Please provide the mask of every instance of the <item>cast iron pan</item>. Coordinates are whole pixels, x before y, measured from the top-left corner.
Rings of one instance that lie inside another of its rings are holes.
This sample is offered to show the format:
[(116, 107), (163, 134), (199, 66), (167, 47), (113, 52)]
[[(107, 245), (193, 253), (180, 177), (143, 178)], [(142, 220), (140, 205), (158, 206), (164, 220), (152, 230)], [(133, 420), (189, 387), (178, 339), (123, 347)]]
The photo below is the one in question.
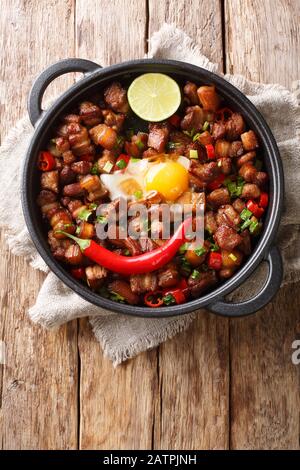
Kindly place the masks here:
[[(124, 314), (146, 317), (165, 317), (185, 314), (201, 308), (206, 308), (215, 313), (226, 316), (243, 316), (253, 313), (266, 305), (273, 297), (280, 286), (283, 274), (281, 256), (277, 248), (273, 244), (278, 228), (283, 202), (284, 189), (282, 164), (275, 140), (266, 122), (254, 105), (238, 90), (221, 77), (202, 68), (178, 61), (163, 61), (147, 59), (131, 61), (104, 68), (91, 61), (79, 59), (66, 59), (52, 65), (38, 76), (29, 95), (28, 112), (35, 131), (25, 159), (22, 180), (22, 205), (27, 226), (32, 239), (38, 251), (53, 272), (68, 286), (86, 300), (98, 306)], [(153, 309), (145, 307), (125, 305), (103, 298), (73, 278), (51, 254), (39, 209), (36, 204), (36, 199), (39, 189), (39, 177), (36, 163), (39, 151), (44, 147), (51, 134), (52, 127), (61, 114), (80, 101), (100, 91), (106, 85), (116, 79), (126, 83), (139, 75), (150, 71), (165, 73), (182, 83), (186, 80), (191, 80), (201, 84), (214, 84), (229, 106), (242, 113), (249, 126), (257, 133), (264, 151), (264, 159), (270, 182), (270, 202), (264, 222), (264, 229), (253, 252), (247, 261), (235, 275), (205, 295), (184, 304)], [(247, 291), (247, 278), (263, 260), (267, 261), (269, 268), (268, 277), (258, 293), (250, 299), (240, 303), (231, 303), (224, 300), (225, 296), (243, 283)], [(82, 72), (85, 76), (71, 87), (46, 111), (42, 111), (41, 104), (43, 95), (48, 85), (57, 77), (68, 72)]]

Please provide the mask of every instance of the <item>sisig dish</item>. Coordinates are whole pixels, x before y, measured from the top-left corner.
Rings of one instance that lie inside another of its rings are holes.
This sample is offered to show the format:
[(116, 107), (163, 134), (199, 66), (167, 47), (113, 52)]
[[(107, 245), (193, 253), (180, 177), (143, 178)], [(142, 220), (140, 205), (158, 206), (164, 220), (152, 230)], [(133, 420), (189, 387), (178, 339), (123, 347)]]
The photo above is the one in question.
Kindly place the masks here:
[[(96, 96), (88, 101), (80, 101), (69, 113), (62, 116), (53, 128), (52, 136), (47, 147), (39, 153), (40, 191), (36, 201), (42, 214), (52, 255), (78, 280), (103, 297), (119, 302), (155, 308), (185, 303), (202, 295), (231, 277), (249, 258), (262, 230), (265, 211), (268, 205), (268, 175), (265, 168), (259, 140), (255, 132), (248, 127), (242, 114), (233, 110), (221, 97), (214, 85), (202, 85), (189, 81), (182, 86), (177, 84), (180, 96), (170, 97), (168, 105), (153, 107), (152, 122), (143, 119), (143, 108), (134, 101), (134, 93), (129, 93), (133, 83), (124, 85), (118, 81), (112, 81)], [(203, 233), (200, 239), (194, 233), (188, 237), (186, 229), (203, 216)], [(178, 207), (189, 206), (190, 216), (180, 224), (175, 225)], [(130, 215), (138, 205), (143, 205), (146, 211), (143, 215), (138, 211)], [(169, 220), (163, 218), (165, 206), (170, 208)], [(127, 209), (125, 219), (120, 215), (124, 201)], [(149, 84), (147, 75), (167, 76), (160, 74), (146, 74), (140, 77)], [(148, 89), (148, 93), (156, 102), (158, 94)], [(174, 103), (172, 116), (163, 116), (166, 108), (169, 113)], [(132, 229), (136, 237), (129, 233), (127, 223)], [(161, 77), (157, 77), (156, 92)], [(166, 225), (170, 232), (165, 237)], [(199, 217), (198, 207), (203, 210)], [(149, 105), (146, 110), (149, 116)]]

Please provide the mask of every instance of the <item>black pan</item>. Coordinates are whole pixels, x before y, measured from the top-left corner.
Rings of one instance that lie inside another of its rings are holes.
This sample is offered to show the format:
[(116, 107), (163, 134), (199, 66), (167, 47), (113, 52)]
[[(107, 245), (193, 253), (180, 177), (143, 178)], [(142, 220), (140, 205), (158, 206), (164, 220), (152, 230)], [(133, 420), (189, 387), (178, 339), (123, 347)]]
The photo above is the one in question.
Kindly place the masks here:
[[(79, 59), (67, 59), (52, 65), (39, 75), (31, 90), (28, 103), (28, 112), (35, 131), (25, 159), (22, 181), (22, 205), (27, 226), (32, 239), (38, 251), (52, 271), (68, 286), (86, 300), (98, 306), (124, 314), (148, 317), (157, 317), (181, 315), (204, 307), (215, 313), (226, 316), (243, 316), (253, 313), (266, 305), (279, 289), (283, 275), (281, 256), (274, 243), (282, 210), (284, 189), (282, 163), (274, 137), (264, 119), (252, 103), (237, 89), (219, 76), (202, 68), (178, 61), (140, 60), (131, 61), (104, 68), (90, 61)], [(147, 72), (158, 72), (170, 75), (180, 83), (189, 80), (202, 84), (214, 84), (229, 106), (242, 113), (246, 121), (259, 137), (264, 153), (264, 159), (270, 182), (270, 202), (265, 218), (263, 231), (253, 252), (245, 264), (229, 279), (207, 294), (184, 304), (154, 309), (120, 304), (102, 297), (74, 279), (52, 255), (49, 248), (39, 208), (36, 203), (36, 198), (39, 191), (39, 176), (36, 164), (39, 152), (46, 145), (55, 121), (70, 108), (80, 101), (96, 93), (113, 80), (130, 81), (138, 75)], [(254, 297), (241, 303), (230, 303), (224, 300), (225, 296), (242, 284), (247, 288), (247, 278), (264, 259), (269, 264), (269, 273), (265, 283)], [(42, 111), (41, 102), (45, 90), (53, 79), (68, 72), (82, 72), (84, 77), (62, 94), (47, 111)]]

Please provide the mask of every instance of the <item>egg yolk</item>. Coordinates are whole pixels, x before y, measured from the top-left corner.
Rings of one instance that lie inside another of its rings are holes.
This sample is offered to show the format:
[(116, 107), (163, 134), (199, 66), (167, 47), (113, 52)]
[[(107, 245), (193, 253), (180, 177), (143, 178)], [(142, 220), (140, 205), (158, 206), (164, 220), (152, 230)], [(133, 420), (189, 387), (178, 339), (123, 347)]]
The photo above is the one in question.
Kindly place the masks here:
[(154, 190), (158, 191), (167, 201), (174, 201), (184, 192), (188, 189), (189, 180), (188, 179), (188, 172), (182, 165), (175, 161), (166, 161), (158, 164), (149, 169), (146, 175), (146, 187), (147, 191)]

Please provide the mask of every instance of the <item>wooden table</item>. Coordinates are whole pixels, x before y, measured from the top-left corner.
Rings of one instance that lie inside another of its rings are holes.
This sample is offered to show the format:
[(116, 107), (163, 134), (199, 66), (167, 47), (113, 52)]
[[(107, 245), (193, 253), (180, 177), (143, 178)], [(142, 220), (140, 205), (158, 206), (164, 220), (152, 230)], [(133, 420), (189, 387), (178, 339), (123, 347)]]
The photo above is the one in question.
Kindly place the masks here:
[[(0, 337), (6, 344), (7, 366), (0, 366), (0, 399), (1, 445), (4, 449), (140, 449), (248, 449), (253, 448), (276, 449), (299, 449), (299, 418), (300, 408), (299, 377), (300, 367), (291, 364), (292, 343), (300, 334), (300, 298), (297, 285), (282, 289), (273, 302), (255, 316), (243, 319), (227, 320), (208, 313), (199, 316), (188, 331), (116, 369), (105, 359), (87, 321), (74, 321), (55, 332), (48, 332), (28, 321), (26, 311), (34, 301), (44, 276), (30, 268), (27, 263), (8, 252), (2, 236), (2, 255), (0, 269), (1, 295), (1, 312)], [(147, 50), (147, 39), (165, 22), (173, 22), (190, 34), (210, 59), (218, 64), (221, 71), (243, 74), (255, 81), (278, 82), (287, 86), (300, 77), (300, 0), (212, 0), (208, 1), (188, 0), (93, 0), (1, 0), (0, 21), (1, 139), (26, 111), (26, 100), (33, 78), (47, 65), (59, 59), (75, 56), (99, 60), (102, 65), (142, 57)], [(51, 86), (48, 95), (60, 92), (73, 82), (74, 75), (57, 79)]]

